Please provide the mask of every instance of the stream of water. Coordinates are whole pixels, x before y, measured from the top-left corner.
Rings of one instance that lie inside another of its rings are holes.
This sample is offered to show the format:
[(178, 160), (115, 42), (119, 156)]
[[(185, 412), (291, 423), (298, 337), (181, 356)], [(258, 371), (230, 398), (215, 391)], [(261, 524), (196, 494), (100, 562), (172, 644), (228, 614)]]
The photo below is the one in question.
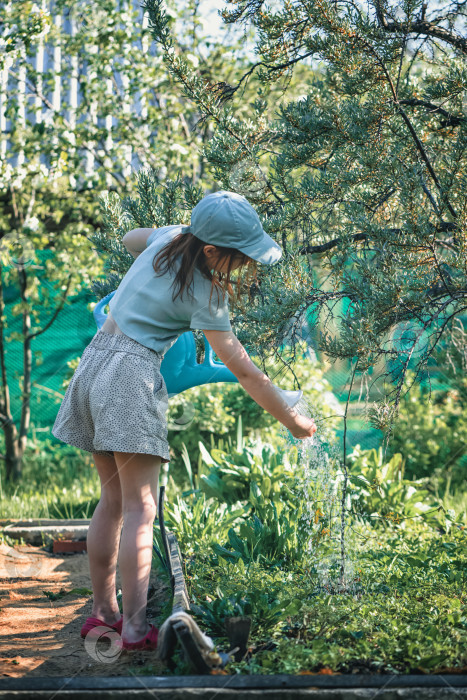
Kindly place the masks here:
[(360, 590), (358, 570), (358, 547), (352, 522), (350, 494), (343, 464), (341, 447), (332, 444), (325, 430), (321, 429), (317, 417), (317, 411), (303, 396), (294, 407), (299, 413), (316, 421), (318, 429), (312, 438), (297, 439), (282, 425), (281, 433), (288, 445), (297, 449), (298, 463), (303, 469), (303, 478), (300, 485), (299, 496), (301, 502), (307, 554), (311, 574), (317, 577), (317, 592), (355, 594)]

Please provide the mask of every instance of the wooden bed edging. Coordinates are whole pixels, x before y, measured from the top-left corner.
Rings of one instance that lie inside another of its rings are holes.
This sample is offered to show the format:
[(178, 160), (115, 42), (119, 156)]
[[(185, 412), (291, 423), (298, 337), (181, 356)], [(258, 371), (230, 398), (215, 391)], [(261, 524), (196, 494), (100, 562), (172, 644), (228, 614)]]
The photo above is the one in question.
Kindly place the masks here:
[(73, 700), (111, 700), (115, 698), (136, 698), (140, 700), (176, 700), (207, 699), (228, 700), (241, 698), (260, 700), (290, 700), (309, 698), (316, 700), (380, 700), (455, 700), (467, 698), (467, 675), (361, 675), (355, 674), (330, 676), (317, 674), (300, 676), (284, 675), (257, 675), (156, 677), (152, 676), (124, 677), (97, 677), (0, 679), (0, 699), (5, 700), (58, 700), (62, 699)]
[(167, 531), (167, 538), (173, 581), (173, 599), (172, 612), (188, 611), (190, 608), (189, 598), (183, 573), (181, 555), (177, 540), (173, 533)]

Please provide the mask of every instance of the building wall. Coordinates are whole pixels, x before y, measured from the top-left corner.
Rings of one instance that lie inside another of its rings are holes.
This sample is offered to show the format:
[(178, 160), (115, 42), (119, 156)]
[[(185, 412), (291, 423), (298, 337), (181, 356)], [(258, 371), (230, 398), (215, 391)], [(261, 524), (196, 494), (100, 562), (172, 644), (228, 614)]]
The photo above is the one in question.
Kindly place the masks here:
[[(117, 116), (100, 114), (95, 101), (89, 104), (85, 114), (77, 117), (77, 109), (83, 102), (82, 80), (84, 76), (93, 77), (85, 57), (68, 49), (65, 43), (82, 29), (84, 22), (88, 27), (92, 20), (92, 11), (96, 1), (71, 0), (64, 9), (59, 9), (55, 0), (37, 0), (37, 7), (48, 13), (59, 35), (55, 42), (47, 32), (28, 51), (24, 46), (17, 60), (8, 61), (0, 72), (0, 159), (16, 166), (25, 163), (26, 157), (23, 149), (14, 147), (11, 139), (12, 121), (6, 114), (7, 104), (17, 99), (19, 108), (17, 122), (21, 126), (52, 122), (55, 113), (62, 115), (68, 122), (67, 136), (71, 153), (75, 142), (74, 130), (78, 119), (80, 123), (86, 121), (99, 127), (104, 127), (107, 133), (103, 150), (109, 153), (115, 145), (113, 132), (117, 124)], [(114, 64), (112, 72), (117, 86), (113, 83), (111, 78), (104, 78), (107, 93), (120, 100), (123, 112), (146, 116), (150, 95), (140, 93), (131, 99), (128, 94), (129, 77)], [(130, 7), (138, 11), (138, 21), (142, 29), (148, 27), (148, 17), (137, 0), (115, 0), (115, 7), (123, 12), (121, 27), (135, 27), (134, 19), (127, 14)], [(121, 144), (122, 176), (127, 177), (143, 164), (129, 145)], [(96, 166), (96, 149), (99, 145), (90, 140), (88, 149), (81, 149), (84, 179), (92, 176)], [(151, 43), (148, 35), (142, 35), (138, 47), (150, 56)], [(49, 157), (41, 152), (40, 161), (44, 166), (50, 167)], [(89, 44), (88, 51), (96, 53), (100, 50), (97, 44)], [(107, 186), (114, 182), (111, 176), (106, 174)], [(50, 71), (51, 78), (48, 82), (47, 75)]]

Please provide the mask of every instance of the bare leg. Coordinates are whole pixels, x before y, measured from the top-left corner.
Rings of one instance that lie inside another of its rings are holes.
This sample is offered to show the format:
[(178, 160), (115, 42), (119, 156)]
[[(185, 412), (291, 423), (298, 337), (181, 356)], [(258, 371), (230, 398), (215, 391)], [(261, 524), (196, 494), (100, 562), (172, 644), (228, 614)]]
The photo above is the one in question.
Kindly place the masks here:
[(92, 453), (93, 457), (101, 482), (101, 497), (92, 517), (87, 536), (87, 548), (93, 593), (93, 603), (92, 616), (96, 617), (109, 624), (117, 622), (121, 618), (116, 597), (116, 570), (120, 535), (122, 524), (122, 499), (120, 483), (117, 467), (114, 457)]
[(147, 597), (153, 550), (153, 523), (156, 515), (157, 489), (161, 460), (159, 456), (137, 453), (114, 452), (115, 458), (119, 474), (122, 493), (123, 517), (123, 525), (120, 544), (119, 567), (122, 585), (123, 615), (123, 624), (122, 637), (129, 642), (139, 641), (148, 633), (149, 627), (146, 619)]

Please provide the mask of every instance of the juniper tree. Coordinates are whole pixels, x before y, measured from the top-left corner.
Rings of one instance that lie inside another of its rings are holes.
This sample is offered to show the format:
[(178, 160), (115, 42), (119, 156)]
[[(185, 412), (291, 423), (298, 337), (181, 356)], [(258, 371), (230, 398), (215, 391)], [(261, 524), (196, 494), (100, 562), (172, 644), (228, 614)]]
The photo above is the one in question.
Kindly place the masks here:
[[(161, 0), (146, 0), (153, 38), (163, 49), (165, 62), (186, 96), (195, 102), (203, 119), (215, 125), (214, 135), (204, 151), (221, 187), (243, 192), (260, 213), (266, 231), (282, 245), (285, 254), (277, 265), (262, 269), (253, 304), (246, 306), (234, 317), (239, 339), (255, 348), (259, 356), (274, 353), (280, 360), (280, 348), (286, 340), (293, 343), (306, 315), (313, 313), (319, 346), (328, 356), (350, 361), (352, 377), (373, 370), (379, 379), (379, 401), (373, 405), (372, 417), (378, 427), (387, 429), (398, 404), (409, 366), (419, 378), (453, 319), (460, 318), (467, 308), (466, 260), (467, 180), (467, 148), (465, 3), (370, 0), (366, 5), (348, 0), (285, 0), (268, 6), (261, 0), (235, 0), (221, 14), (226, 23), (254, 27), (257, 59), (235, 84), (205, 79), (187, 62), (172, 36)], [(303, 66), (309, 66), (309, 82), (301, 99), (288, 99), (287, 84)], [(245, 87), (255, 75), (259, 86), (248, 120), (238, 115)], [(285, 97), (271, 115), (264, 96), (276, 85), (283, 85)]]

